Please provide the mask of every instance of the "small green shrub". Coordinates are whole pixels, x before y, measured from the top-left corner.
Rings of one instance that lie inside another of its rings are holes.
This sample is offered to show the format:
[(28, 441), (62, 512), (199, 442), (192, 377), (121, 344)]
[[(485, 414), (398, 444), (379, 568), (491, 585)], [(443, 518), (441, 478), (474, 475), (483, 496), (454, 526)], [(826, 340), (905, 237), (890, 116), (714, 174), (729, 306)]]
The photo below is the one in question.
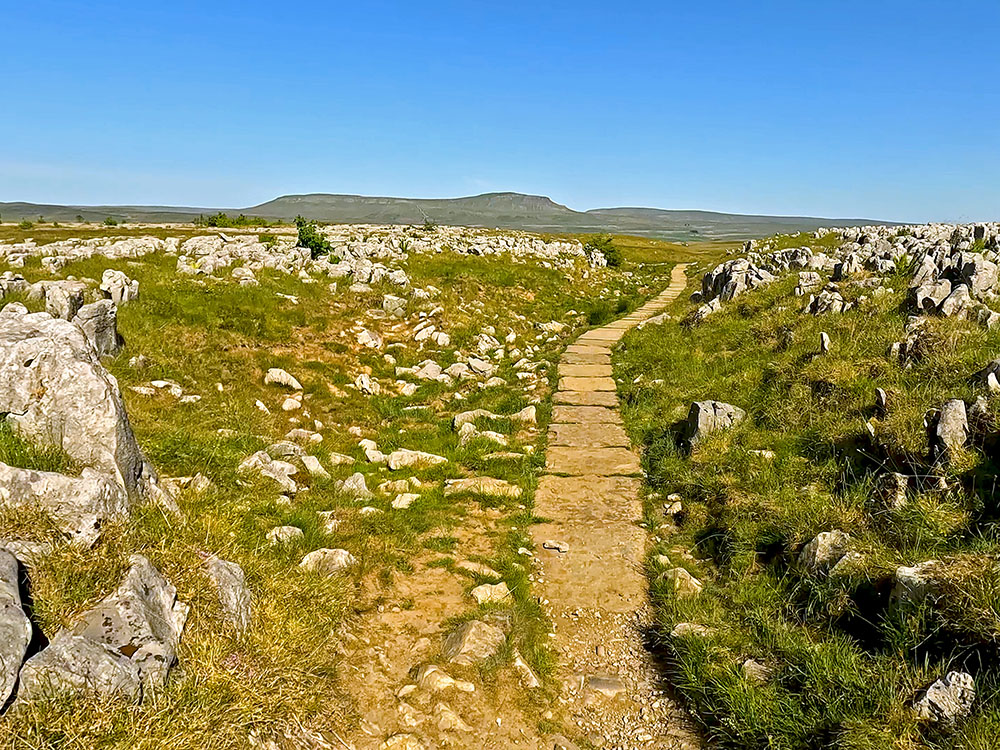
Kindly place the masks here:
[(306, 219), (301, 216), (297, 216), (295, 221), (298, 231), (298, 245), (309, 249), (311, 253), (311, 257), (315, 259), (321, 256), (330, 254), (332, 248), (328, 240), (318, 231), (315, 223)]
[(34, 227), (34, 223), (29, 220), (25, 219), (18, 223), (17, 228), (23, 230), (29, 230)]
[(261, 217), (248, 217), (242, 213), (236, 217), (231, 217), (222, 211), (207, 217), (203, 216), (199, 216), (194, 222), (195, 226), (214, 227), (245, 227), (254, 226), (265, 227), (273, 225), (268, 220)]
[(623, 257), (621, 251), (614, 243), (610, 234), (599, 234), (590, 238), (583, 248), (589, 253), (598, 252), (603, 255), (608, 266), (613, 268), (617, 268), (621, 266), (623, 262)]
[(109, 216), (104, 219), (103, 224), (106, 226), (112, 227), (117, 226), (119, 222), (114, 218)]

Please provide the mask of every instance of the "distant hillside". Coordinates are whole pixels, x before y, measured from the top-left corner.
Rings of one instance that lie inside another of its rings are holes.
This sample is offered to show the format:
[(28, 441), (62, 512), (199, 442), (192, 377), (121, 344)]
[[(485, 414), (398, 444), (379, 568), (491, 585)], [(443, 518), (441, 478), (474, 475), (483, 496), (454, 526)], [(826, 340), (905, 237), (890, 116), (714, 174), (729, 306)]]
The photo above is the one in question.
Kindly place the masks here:
[(702, 239), (738, 239), (801, 231), (812, 231), (818, 227), (893, 223), (866, 219), (829, 219), (823, 218), (744, 215), (692, 210), (669, 210), (649, 208), (610, 208), (576, 211), (542, 196), (505, 192), (450, 199), (418, 199), (331, 194), (288, 195), (248, 208), (205, 208), (150, 206), (67, 206), (24, 203), (0, 203), (0, 215), (5, 220), (73, 221), (80, 217), (87, 221), (100, 221), (107, 217), (136, 222), (189, 222), (200, 214), (207, 215), (222, 211), (234, 216), (241, 213), (251, 216), (289, 220), (298, 215), (324, 222), (347, 223), (419, 224), (429, 220), (439, 224), (519, 229), (541, 232), (611, 232), (679, 240)]

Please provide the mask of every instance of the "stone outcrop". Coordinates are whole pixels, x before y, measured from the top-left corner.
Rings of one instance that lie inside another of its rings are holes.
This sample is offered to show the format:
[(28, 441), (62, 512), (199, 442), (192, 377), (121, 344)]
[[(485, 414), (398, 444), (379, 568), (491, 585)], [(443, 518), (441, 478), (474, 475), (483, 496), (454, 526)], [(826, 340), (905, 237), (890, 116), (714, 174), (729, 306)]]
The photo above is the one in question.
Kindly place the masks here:
[(86, 467), (79, 478), (56, 473), (14, 468), (0, 462), (0, 506), (17, 509), (31, 509), (40, 511), (47, 515), (70, 540), (88, 547), (94, 544), (99, 536), (103, 525), (110, 521), (122, 518), (128, 513), (130, 506), (129, 496), (123, 487), (106, 475)]
[(139, 700), (144, 693), (164, 685), (169, 671), (175, 662), (177, 649), (190, 607), (177, 601), (175, 588), (142, 555), (133, 555), (128, 573), (117, 590), (84, 615), (75, 625), (57, 633), (48, 646), (27, 661), (21, 670), (18, 703), (62, 693), (90, 693), (104, 698), (113, 696)]
[(729, 429), (743, 421), (746, 415), (745, 411), (735, 406), (717, 401), (710, 400), (692, 403), (686, 423), (686, 436), (691, 445), (695, 445), (708, 435)]
[(18, 560), (9, 552), (0, 548), (0, 707), (6, 703), (14, 689), (20, 667), (23, 661), (32, 636), (32, 626), (24, 611), (20, 593)]
[(0, 412), (7, 413), (7, 420), (29, 439), (60, 448), (80, 464), (111, 476), (130, 493), (138, 491), (147, 483), (155, 480), (155, 475), (137, 444), (131, 428), (117, 382), (103, 367), (95, 350), (79, 326), (43, 313), (29, 313), (21, 304), (11, 303), (0, 310)]
[(125, 303), (137, 298), (139, 294), (139, 282), (131, 279), (123, 272), (113, 269), (106, 269), (103, 273), (99, 289), (105, 298), (117, 305)]
[(112, 356), (120, 351), (124, 343), (117, 329), (117, 308), (115, 303), (110, 300), (100, 300), (93, 303), (83, 305), (73, 318), (73, 322), (80, 327), (91, 344), (99, 357)]

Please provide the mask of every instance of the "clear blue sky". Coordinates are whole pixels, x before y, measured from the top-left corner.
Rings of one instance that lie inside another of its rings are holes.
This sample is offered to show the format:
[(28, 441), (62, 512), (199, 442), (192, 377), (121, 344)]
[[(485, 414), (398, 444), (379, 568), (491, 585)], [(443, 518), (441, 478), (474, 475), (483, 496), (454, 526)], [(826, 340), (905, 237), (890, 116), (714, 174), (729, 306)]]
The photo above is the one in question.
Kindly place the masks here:
[(190, 2), (59, 2), (35, 0), (0, 4), (2, 99), (0, 114), (0, 200), (71, 203), (146, 203), (230, 207), (251, 205), (288, 192), (325, 192), (442, 197), (506, 190), (545, 194), (576, 209), (627, 205), (914, 220), (1000, 219), (1000, 1), (828, 0), (662, 2), (434, 2)]

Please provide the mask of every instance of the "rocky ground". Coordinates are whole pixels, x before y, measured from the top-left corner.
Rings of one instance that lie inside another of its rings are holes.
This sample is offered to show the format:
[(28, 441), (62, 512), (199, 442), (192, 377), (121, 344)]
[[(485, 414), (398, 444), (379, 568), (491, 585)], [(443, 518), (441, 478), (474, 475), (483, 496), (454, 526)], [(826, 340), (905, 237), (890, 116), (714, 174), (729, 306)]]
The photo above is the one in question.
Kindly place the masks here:
[(996, 477), (1000, 225), (981, 224), (857, 228), (751, 242), (722, 263), (701, 268), (697, 292), (667, 309), (667, 314), (624, 338), (615, 370), (628, 433), (644, 450), (647, 527), (656, 533), (646, 560), (657, 624), (652, 633), (679, 694), (704, 728), (709, 744), (721, 747), (994, 748), (1000, 736), (997, 659)]
[(607, 323), (667, 286), (677, 248), (645, 241), (633, 257), (661, 262), (613, 269), (577, 240), (451, 228), (342, 227), (323, 229), (332, 253), (315, 259), (284, 229), (245, 233), (152, 227), (82, 231), (76, 240), (63, 228), (50, 229), (49, 242), (1, 226), (0, 408), (8, 416), (0, 434), (0, 591), (4, 591), (0, 735), (10, 747), (161, 747), (358, 748), (643, 746), (679, 715), (642, 648), (642, 606), (623, 611), (614, 624), (577, 622), (605, 644), (591, 665), (581, 652), (571, 668), (622, 679), (634, 693), (616, 703), (605, 685), (615, 722), (634, 721), (641, 730), (611, 728), (575, 689), (562, 678), (566, 627), (541, 604), (546, 548), (532, 541), (536, 497), (561, 450), (575, 445), (571, 419), (549, 431), (563, 348), (590, 325)]

